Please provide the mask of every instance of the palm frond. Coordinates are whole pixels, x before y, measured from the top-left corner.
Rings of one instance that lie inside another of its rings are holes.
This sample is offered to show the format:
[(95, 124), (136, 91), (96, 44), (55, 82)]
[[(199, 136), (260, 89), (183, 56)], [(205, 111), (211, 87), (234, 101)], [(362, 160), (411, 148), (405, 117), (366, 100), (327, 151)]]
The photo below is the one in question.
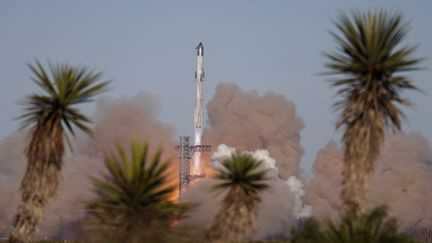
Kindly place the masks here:
[(217, 168), (215, 177), (216, 183), (212, 188), (215, 192), (228, 191), (222, 202), (221, 208), (216, 215), (212, 223), (206, 232), (206, 238), (212, 242), (243, 242), (248, 231), (252, 231), (254, 227), (254, 217), (261, 199), (261, 192), (269, 189), (268, 179), (266, 175), (267, 170), (262, 167), (262, 161), (258, 161), (249, 154), (245, 153), (238, 154), (234, 153), (230, 157), (218, 162), (221, 164)]
[(392, 218), (388, 218), (386, 208), (380, 206), (369, 213), (360, 215), (355, 217), (342, 217), (338, 223), (330, 221), (319, 222), (313, 219), (309, 219), (305, 222), (297, 229), (293, 229), (291, 243), (361, 243), (365, 242), (372, 243), (414, 243), (415, 241), (408, 236), (398, 232), (398, 226), (396, 220)]
[(247, 195), (255, 195), (265, 190), (269, 187), (266, 181), (270, 178), (266, 177), (267, 170), (262, 168), (262, 161), (256, 161), (251, 155), (242, 153), (243, 154), (235, 154), (225, 160), (221, 161), (221, 167), (217, 171), (215, 178), (218, 181), (213, 188), (217, 191), (218, 190), (225, 190), (230, 188), (237, 187)]
[(32, 79), (44, 92), (43, 94), (31, 95), (25, 98), (22, 103), (25, 107), (25, 112), (16, 119), (22, 120), (21, 128), (29, 126), (41, 126), (47, 123), (51, 120), (60, 120), (64, 130), (68, 131), (73, 135), (75, 134), (74, 129), (75, 127), (87, 133), (90, 132), (89, 126), (90, 120), (77, 109), (73, 106), (83, 103), (91, 101), (93, 97), (106, 91), (109, 81), (103, 81), (101, 73), (95, 72), (83, 67), (73, 67), (66, 64), (60, 64), (54, 65), (49, 62), (49, 74), (45, 69), (37, 59), (35, 65), (30, 64), (28, 65), (33, 75)]
[(153, 155), (149, 155), (149, 146), (138, 142), (134, 142), (129, 153), (121, 146), (118, 146), (115, 153), (107, 155), (105, 159), (105, 165), (108, 173), (104, 175), (101, 179), (93, 177), (91, 179), (96, 197), (86, 203), (87, 211), (89, 215), (95, 220), (97, 225), (113, 227), (118, 230), (138, 226), (145, 230), (154, 223), (158, 223), (165, 222), (165, 226), (170, 227), (174, 220), (181, 218), (190, 208), (189, 204), (173, 202), (171, 199), (176, 187), (170, 183), (168, 172), (169, 161), (161, 161), (161, 151), (156, 151)]

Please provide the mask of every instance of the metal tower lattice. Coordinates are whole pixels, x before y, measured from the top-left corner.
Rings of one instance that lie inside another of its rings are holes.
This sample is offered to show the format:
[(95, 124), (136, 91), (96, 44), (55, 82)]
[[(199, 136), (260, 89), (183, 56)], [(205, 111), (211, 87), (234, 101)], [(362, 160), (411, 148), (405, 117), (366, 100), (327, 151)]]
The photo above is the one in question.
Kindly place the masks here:
[(181, 200), (182, 193), (187, 189), (191, 180), (200, 177), (193, 175), (191, 177), (190, 168), (190, 162), (194, 153), (197, 152), (211, 152), (211, 145), (190, 145), (190, 136), (180, 136), (180, 145), (176, 147), (179, 151), (179, 200)]

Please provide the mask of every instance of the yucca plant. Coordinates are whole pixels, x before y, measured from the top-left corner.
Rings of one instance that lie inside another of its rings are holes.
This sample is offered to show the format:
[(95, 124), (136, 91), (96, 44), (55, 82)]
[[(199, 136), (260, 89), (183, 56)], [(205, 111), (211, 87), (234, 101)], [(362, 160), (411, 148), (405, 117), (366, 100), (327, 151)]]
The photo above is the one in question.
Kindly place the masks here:
[(299, 229), (293, 230), (291, 243), (413, 243), (417, 242), (406, 235), (398, 232), (398, 227), (395, 219), (387, 218), (387, 213), (384, 207), (374, 209), (370, 213), (357, 216), (343, 216), (338, 224), (328, 221), (321, 223), (309, 218)]
[(23, 115), (18, 118), (23, 120), (22, 127), (30, 127), (31, 134), (29, 143), (25, 152), (27, 159), (27, 168), (21, 183), (22, 203), (19, 207), (13, 223), (13, 227), (9, 242), (31, 242), (42, 216), (43, 209), (49, 201), (55, 197), (59, 182), (60, 173), (63, 163), (63, 157), (65, 150), (64, 142), (69, 141), (68, 132), (75, 135), (75, 128), (90, 134), (90, 120), (77, 109), (76, 105), (92, 101), (93, 97), (107, 90), (108, 82), (102, 80), (102, 74), (83, 67), (74, 67), (67, 65), (49, 65), (50, 73), (48, 74), (44, 67), (36, 60), (36, 65), (28, 65), (33, 74), (32, 80), (42, 89), (43, 93), (30, 95), (24, 100), (25, 110)]
[(257, 209), (261, 200), (261, 196), (262, 192), (269, 189), (267, 182), (268, 178), (266, 176), (267, 170), (262, 168), (262, 161), (258, 161), (250, 155), (245, 153), (234, 154), (222, 161), (216, 168), (216, 174), (214, 178), (217, 182), (212, 189), (218, 192), (226, 192), (220, 208), (206, 234), (208, 239), (213, 242), (237, 242), (243, 240), (246, 234), (254, 229), (254, 220)]
[(96, 197), (86, 203), (87, 212), (90, 219), (89, 225), (97, 234), (96, 241), (109, 242), (126, 242), (130, 243), (153, 242), (168, 242), (174, 231), (174, 224), (181, 219), (190, 208), (190, 204), (176, 202), (172, 199), (177, 187), (171, 182), (168, 172), (170, 161), (161, 161), (161, 154), (160, 150), (149, 156), (149, 146), (134, 141), (129, 154), (119, 145), (115, 153), (105, 156), (105, 166), (108, 173), (101, 178), (93, 177), (91, 179)]
[(408, 77), (400, 75), (401, 72), (417, 70), (420, 59), (412, 57), (417, 47), (401, 46), (408, 32), (408, 25), (404, 23), (401, 14), (382, 11), (354, 12), (351, 16), (343, 15), (334, 23), (338, 32), (331, 32), (338, 46), (337, 51), (326, 55), (330, 61), (325, 65), (330, 69), (329, 74), (341, 75), (333, 81), (332, 85), (339, 88), (338, 94), (342, 97), (335, 105), (336, 110), (340, 111), (336, 129), (343, 128), (344, 160), (342, 172), (342, 183), (341, 196), (344, 213), (355, 215), (364, 212), (367, 200), (367, 190), (368, 174), (372, 172), (383, 142), (385, 131), (397, 131), (401, 129), (401, 122), (404, 117), (399, 105), (411, 106), (410, 101), (400, 96), (404, 90), (413, 90), (417, 89)]
[(410, 232), (410, 235), (415, 239), (417, 243), (423, 243), (432, 242), (432, 229), (428, 228), (420, 227), (421, 228), (416, 228)]

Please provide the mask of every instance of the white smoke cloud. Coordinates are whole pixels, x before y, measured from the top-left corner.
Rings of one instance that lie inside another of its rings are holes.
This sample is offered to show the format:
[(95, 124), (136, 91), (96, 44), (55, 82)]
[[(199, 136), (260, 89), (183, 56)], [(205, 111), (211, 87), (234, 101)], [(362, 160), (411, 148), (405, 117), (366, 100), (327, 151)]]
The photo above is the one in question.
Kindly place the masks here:
[[(310, 206), (304, 204), (302, 198), (304, 191), (302, 182), (294, 176), (290, 176), (287, 181), (282, 180), (278, 175), (278, 171), (275, 160), (271, 158), (267, 150), (257, 150), (253, 152), (244, 152), (263, 162), (263, 168), (268, 169), (267, 176), (270, 178), (269, 183), (271, 190), (262, 193), (262, 202), (258, 211), (255, 231), (251, 237), (255, 239), (271, 238), (272, 236), (281, 235), (288, 236), (291, 227), (297, 223), (299, 219), (310, 216), (311, 212)], [(196, 235), (202, 233), (208, 227), (219, 208), (220, 202), (224, 195), (212, 193), (211, 189), (215, 182), (213, 179), (205, 179), (192, 184), (191, 188), (184, 193), (184, 200), (190, 201), (199, 204), (198, 208), (192, 212), (190, 218), (183, 222), (183, 226), (196, 231)], [(221, 166), (219, 162), (237, 152), (234, 148), (221, 144), (212, 155), (212, 165), (215, 167)]]
[(312, 209), (310, 205), (305, 205), (302, 199), (305, 194), (304, 186), (302, 182), (294, 176), (290, 176), (287, 180), (286, 182), (289, 187), (291, 191), (295, 196), (294, 214), (297, 219), (306, 218), (311, 216)]

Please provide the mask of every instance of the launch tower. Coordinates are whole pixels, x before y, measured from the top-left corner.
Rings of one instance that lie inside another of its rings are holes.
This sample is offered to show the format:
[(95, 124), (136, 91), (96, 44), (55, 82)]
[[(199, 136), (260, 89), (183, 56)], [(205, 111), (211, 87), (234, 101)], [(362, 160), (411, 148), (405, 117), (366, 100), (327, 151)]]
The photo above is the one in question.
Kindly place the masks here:
[(190, 145), (190, 137), (186, 136), (182, 136), (180, 139), (180, 145), (176, 147), (179, 151), (179, 159), (180, 163), (179, 170), (179, 200), (181, 200), (183, 192), (188, 188), (190, 181), (200, 177), (199, 175), (191, 174), (191, 167), (190, 162), (195, 152), (211, 152), (211, 145)]

